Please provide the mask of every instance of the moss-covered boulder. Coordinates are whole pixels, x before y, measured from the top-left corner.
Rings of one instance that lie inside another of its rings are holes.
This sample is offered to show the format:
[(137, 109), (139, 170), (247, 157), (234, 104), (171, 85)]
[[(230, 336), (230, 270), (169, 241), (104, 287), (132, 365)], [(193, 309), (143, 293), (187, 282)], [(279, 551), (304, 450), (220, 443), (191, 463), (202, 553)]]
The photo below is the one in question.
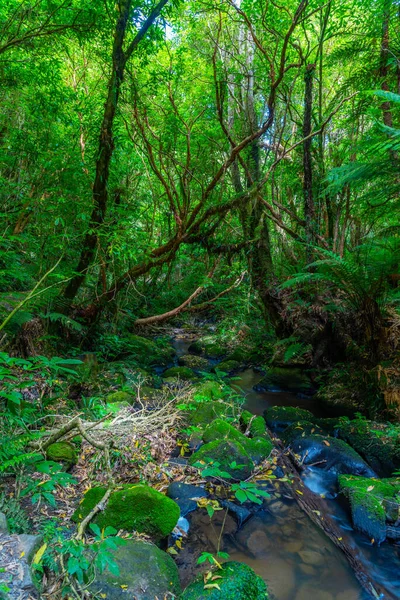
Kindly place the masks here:
[(130, 407), (132, 405), (127, 402), (114, 402), (110, 404), (107, 404), (106, 409), (108, 413), (112, 413), (114, 415), (123, 410)]
[(167, 370), (163, 374), (163, 378), (178, 378), (182, 380), (191, 380), (196, 379), (196, 375), (193, 370), (187, 367), (180, 366), (176, 367), (173, 367)]
[(222, 356), (226, 355), (226, 350), (218, 341), (205, 339), (206, 340), (202, 341), (204, 349), (204, 354), (208, 357), (213, 359), (217, 359), (222, 357)]
[(221, 362), (214, 367), (214, 371), (219, 371), (225, 373), (231, 373), (240, 368), (240, 364), (238, 361), (232, 360), (226, 360)]
[(193, 354), (188, 354), (179, 358), (178, 363), (183, 366), (188, 367), (195, 371), (209, 371), (211, 368), (210, 362), (206, 359), (200, 356)]
[(137, 600), (153, 600), (154, 598), (179, 597), (181, 592), (178, 570), (174, 560), (166, 553), (153, 544), (138, 540), (127, 540), (125, 544), (111, 551), (112, 557), (118, 568), (120, 574), (116, 575), (107, 569), (102, 573), (96, 573), (96, 577), (89, 589), (97, 597), (109, 600), (119, 600), (123, 598), (133, 598)]
[(313, 422), (314, 419), (312, 413), (308, 410), (290, 406), (274, 406), (265, 410), (263, 414), (268, 427), (275, 431), (282, 431), (287, 427), (296, 422), (303, 420)]
[(349, 500), (351, 508), (352, 518), (354, 527), (365, 534), (379, 544), (386, 539), (387, 533), (387, 522), (394, 521), (399, 517), (400, 499), (400, 478), (384, 479), (380, 480), (348, 475), (341, 475), (339, 478), (339, 485), (341, 490)]
[[(118, 530), (135, 531), (149, 535), (155, 540), (159, 540), (169, 535), (176, 525), (180, 515), (179, 506), (172, 500), (149, 486), (140, 484), (134, 485), (125, 484), (112, 493), (104, 510), (98, 513), (93, 520), (100, 528), (111, 526)], [(106, 488), (101, 486), (91, 488), (87, 491), (81, 504), (72, 516), (73, 521), (78, 522), (85, 518), (105, 494)]]
[(61, 442), (56, 442), (48, 446), (46, 450), (46, 458), (51, 461), (63, 463), (69, 468), (73, 467), (77, 462), (77, 454), (74, 445), (69, 442), (63, 441), (59, 441)]
[(315, 434), (324, 435), (328, 435), (328, 432), (325, 431), (320, 427), (314, 423), (308, 421), (302, 420), (293, 423), (282, 432), (280, 436), (282, 440), (287, 445), (292, 443), (299, 438), (303, 438), (309, 435)]
[(246, 430), (249, 428), (249, 433), (251, 437), (259, 437), (268, 436), (266, 428), (266, 424), (264, 418), (261, 416), (254, 416), (251, 412), (247, 411), (243, 411), (240, 417), (240, 422), (243, 429)]
[(203, 576), (200, 575), (197, 579), (186, 588), (181, 597), (181, 600), (268, 600), (268, 596), (267, 587), (264, 581), (248, 566), (242, 563), (232, 561), (223, 564), (222, 568), (215, 571), (215, 576), (219, 578), (214, 581), (218, 584), (218, 588), (213, 588), (205, 589)]
[[(228, 440), (215, 440), (200, 447), (189, 459), (189, 464), (193, 465), (198, 462), (204, 462), (204, 464), (215, 463), (219, 463), (219, 468), (228, 473), (233, 478), (239, 480), (244, 480), (251, 476), (254, 465), (249, 454), (243, 446), (238, 441)], [(235, 462), (235, 466), (230, 466)]]
[(319, 468), (343, 474), (361, 475), (367, 477), (376, 477), (376, 474), (355, 450), (343, 441), (329, 436), (315, 434), (297, 438), (289, 444), (294, 453), (300, 455), (303, 464), (308, 464), (319, 463)]
[(164, 341), (166, 340), (153, 340), (140, 336), (131, 334), (129, 337), (129, 344), (130, 356), (142, 366), (145, 367), (166, 366), (171, 363), (176, 355), (175, 350)]
[(273, 442), (269, 439), (259, 437), (250, 439), (244, 435), (234, 427), (222, 419), (216, 419), (209, 425), (208, 425), (203, 434), (203, 442), (208, 443), (217, 440), (226, 440), (239, 442), (249, 455), (253, 461), (257, 463), (260, 462), (269, 456), (273, 448)]
[(293, 368), (269, 367), (264, 378), (253, 388), (257, 391), (270, 391), (274, 392), (281, 391), (285, 391), (293, 393), (312, 394), (314, 390), (311, 380), (308, 376), (302, 369)]
[(245, 364), (249, 362), (251, 358), (252, 350), (249, 349), (243, 346), (238, 346), (227, 356), (227, 360), (234, 360), (239, 362), (240, 363)]
[(106, 397), (106, 403), (109, 404), (125, 402), (131, 404), (135, 401), (134, 395), (128, 392), (124, 391), (117, 391), (110, 394)]
[(189, 353), (199, 355), (203, 354), (204, 350), (204, 344), (202, 344), (201, 340), (196, 340), (190, 344), (188, 348)]
[(214, 381), (205, 381), (196, 386), (194, 394), (194, 400), (197, 402), (207, 400), (218, 400), (223, 399), (224, 393), (222, 387), (218, 382)]
[(384, 423), (378, 423), (362, 419), (355, 419), (347, 422), (342, 421), (338, 429), (339, 436), (356, 450), (370, 465), (379, 475), (386, 476), (390, 476), (395, 471), (400, 469), (400, 426)]

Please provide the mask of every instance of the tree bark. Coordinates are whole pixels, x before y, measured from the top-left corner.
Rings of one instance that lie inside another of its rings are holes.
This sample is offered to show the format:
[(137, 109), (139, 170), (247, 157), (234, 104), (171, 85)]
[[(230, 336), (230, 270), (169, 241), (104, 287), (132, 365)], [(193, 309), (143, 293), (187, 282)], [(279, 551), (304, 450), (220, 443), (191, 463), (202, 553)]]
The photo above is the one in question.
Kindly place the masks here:
[(125, 52), (123, 47), (131, 12), (132, 0), (122, 0), (115, 29), (112, 56), (112, 71), (108, 86), (108, 92), (105, 104), (99, 140), (96, 167), (96, 172), (93, 187), (93, 208), (78, 265), (74, 276), (64, 290), (64, 298), (71, 302), (75, 297), (86, 277), (88, 270), (93, 263), (98, 237), (98, 232), (104, 221), (106, 215), (108, 198), (108, 181), (111, 161), (114, 149), (113, 127), (126, 65), (136, 48), (169, 0), (161, 0), (146, 20)]
[(312, 132), (312, 115), (313, 93), (313, 81), (315, 69), (315, 64), (308, 64), (306, 68), (305, 79), (304, 113), (303, 130), (303, 136), (305, 140), (303, 144), (303, 166), (304, 174), (303, 187), (304, 199), (305, 229), (307, 248), (307, 261), (311, 263), (312, 257), (312, 246), (314, 245), (316, 236), (315, 209), (313, 193), (312, 153), (311, 155), (312, 137), (309, 136)]

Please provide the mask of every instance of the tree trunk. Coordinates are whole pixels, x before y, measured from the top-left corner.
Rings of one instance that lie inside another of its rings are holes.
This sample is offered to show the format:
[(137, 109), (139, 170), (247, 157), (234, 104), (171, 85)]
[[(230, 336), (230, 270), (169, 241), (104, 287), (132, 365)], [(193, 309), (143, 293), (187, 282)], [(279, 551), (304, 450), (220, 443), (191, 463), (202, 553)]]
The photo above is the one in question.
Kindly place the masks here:
[(108, 184), (110, 165), (114, 150), (113, 127), (126, 65), (137, 46), (169, 0), (161, 0), (146, 20), (125, 52), (123, 48), (131, 11), (132, 0), (122, 0), (115, 30), (112, 57), (112, 71), (108, 86), (108, 92), (105, 104), (99, 140), (95, 178), (93, 188), (93, 208), (87, 233), (85, 237), (79, 262), (76, 270), (77, 274), (71, 279), (64, 292), (64, 298), (70, 301), (74, 299), (80, 287), (83, 283), (94, 258), (98, 237), (98, 232), (104, 221), (106, 215), (108, 198)]
[[(303, 168), (304, 172), (303, 189), (304, 196), (305, 232), (307, 247), (307, 261), (312, 262), (312, 247), (315, 242), (316, 227), (315, 218), (315, 210), (313, 194), (312, 154), (311, 154), (312, 138), (310, 137), (303, 142)], [(315, 64), (308, 64), (306, 68), (305, 79), (304, 113), (303, 130), (303, 137), (306, 138), (311, 135), (312, 129), (313, 81), (315, 69)]]

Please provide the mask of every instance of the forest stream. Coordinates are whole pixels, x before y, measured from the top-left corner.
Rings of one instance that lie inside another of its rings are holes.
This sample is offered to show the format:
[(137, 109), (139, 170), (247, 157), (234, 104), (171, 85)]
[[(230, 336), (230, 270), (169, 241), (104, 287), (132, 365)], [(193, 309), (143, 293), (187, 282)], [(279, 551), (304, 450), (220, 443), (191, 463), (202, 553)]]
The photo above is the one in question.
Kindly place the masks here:
[[(270, 498), (264, 500), (263, 506), (239, 527), (231, 516), (224, 522), (221, 549), (229, 554), (230, 559), (246, 563), (268, 583), (271, 598), (279, 600), (366, 600), (372, 596), (362, 589), (343, 554), (304, 513), (292, 498), (281, 495), (273, 484), (268, 484), (264, 487), (271, 493)], [(388, 543), (379, 546), (372, 544), (363, 536), (354, 530), (338, 494), (335, 474), (310, 466), (303, 471), (303, 481), (311, 491), (325, 498), (326, 511), (338, 522), (343, 536), (352, 547), (373, 581), (380, 584), (381, 588), (388, 592), (380, 598), (400, 598), (400, 546)], [(235, 374), (233, 386), (241, 391), (246, 399), (242, 408), (260, 416), (267, 407), (278, 405), (300, 407), (309, 410), (316, 416), (327, 416), (312, 396), (280, 391), (254, 391), (264, 375), (252, 368), (246, 368)], [(188, 583), (193, 575), (190, 563), (190, 556), (196, 548), (202, 551), (215, 552), (221, 535), (222, 519), (218, 517), (211, 525), (209, 517), (195, 513), (189, 516), (189, 533), (183, 558), (179, 561), (183, 584)], [(173, 343), (179, 357), (185, 355), (192, 340), (176, 337)], [(189, 564), (184, 563), (189, 555)]]

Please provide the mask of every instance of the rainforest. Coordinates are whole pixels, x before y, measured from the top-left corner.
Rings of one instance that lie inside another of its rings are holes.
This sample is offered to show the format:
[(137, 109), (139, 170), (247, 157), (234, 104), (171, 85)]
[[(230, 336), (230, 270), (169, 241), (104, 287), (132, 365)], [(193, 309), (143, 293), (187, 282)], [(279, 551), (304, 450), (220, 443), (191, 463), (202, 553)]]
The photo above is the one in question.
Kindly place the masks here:
[(400, 1), (391, 0), (0, 0), (0, 600), (395, 600), (400, 598)]

